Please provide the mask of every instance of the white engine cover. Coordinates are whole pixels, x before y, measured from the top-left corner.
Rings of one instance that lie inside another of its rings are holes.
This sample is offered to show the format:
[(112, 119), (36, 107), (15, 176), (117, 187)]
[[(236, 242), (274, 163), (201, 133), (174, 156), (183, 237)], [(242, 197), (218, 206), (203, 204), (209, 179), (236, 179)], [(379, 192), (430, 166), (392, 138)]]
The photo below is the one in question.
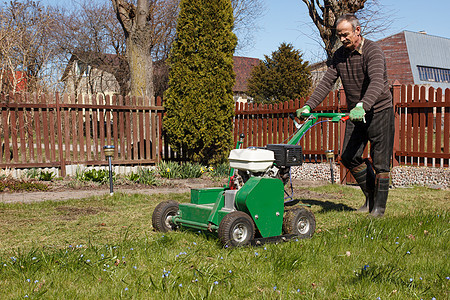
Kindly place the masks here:
[(264, 149), (250, 148), (245, 149), (235, 149), (231, 150), (229, 157), (230, 167), (240, 170), (244, 170), (252, 172), (263, 172), (272, 166), (275, 159), (274, 152), (269, 150)]

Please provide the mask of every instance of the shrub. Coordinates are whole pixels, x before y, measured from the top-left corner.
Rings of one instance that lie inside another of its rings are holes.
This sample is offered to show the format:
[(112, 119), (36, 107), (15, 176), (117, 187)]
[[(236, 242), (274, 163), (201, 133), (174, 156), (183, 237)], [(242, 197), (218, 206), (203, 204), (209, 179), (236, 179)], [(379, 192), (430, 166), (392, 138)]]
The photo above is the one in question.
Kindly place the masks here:
[(41, 171), (39, 175), (39, 180), (44, 181), (52, 181), (55, 177), (56, 176), (53, 172), (49, 171)]
[(205, 164), (217, 162), (224, 158), (232, 146), (232, 119), (234, 112), (234, 103), (232, 89), (235, 82), (233, 67), (233, 55), (237, 40), (233, 31), (233, 10), (230, 1), (222, 0), (212, 2), (195, 0), (181, 0), (177, 27), (177, 37), (172, 45), (169, 61), (170, 70), (169, 79), (169, 87), (165, 96), (165, 105), (167, 113), (164, 119), (164, 125), (167, 132), (171, 147), (176, 151), (183, 149), (189, 160)]

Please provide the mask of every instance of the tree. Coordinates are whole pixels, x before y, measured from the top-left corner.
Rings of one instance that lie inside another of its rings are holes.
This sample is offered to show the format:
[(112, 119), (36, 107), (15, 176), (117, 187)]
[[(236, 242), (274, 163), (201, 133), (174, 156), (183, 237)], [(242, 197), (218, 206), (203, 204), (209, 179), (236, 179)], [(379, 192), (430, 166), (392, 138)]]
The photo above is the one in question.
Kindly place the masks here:
[(232, 88), (234, 84), (233, 55), (237, 40), (233, 31), (233, 13), (230, 0), (181, 0), (179, 16), (177, 26), (177, 37), (174, 41), (169, 59), (170, 70), (169, 81), (169, 88), (166, 93), (165, 104), (167, 112), (164, 123), (172, 147), (177, 151), (183, 150), (189, 159), (203, 163), (216, 163), (224, 159), (232, 145), (232, 118), (234, 114), (234, 102), (232, 92)]
[(341, 43), (336, 33), (335, 23), (338, 17), (345, 13), (355, 13), (360, 20), (363, 34), (366, 35), (377, 34), (386, 30), (392, 22), (392, 15), (387, 15), (383, 12), (383, 8), (378, 0), (302, 0), (307, 6), (311, 19), (318, 30), (322, 41), (324, 44), (324, 49), (329, 60), (336, 49), (340, 47)]
[(51, 11), (42, 7), (38, 2), (34, 2), (30, 0), (24, 1), (12, 1), (8, 3), (6, 7), (0, 9), (0, 92), (20, 91), (46, 92), (46, 87), (43, 80), (46, 75), (46, 68), (47, 64), (55, 53), (54, 43), (49, 34), (53, 29), (55, 22)]
[(287, 100), (292, 100), (307, 96), (311, 85), (310, 73), (308, 63), (303, 61), (301, 51), (294, 49), (292, 44), (282, 43), (277, 51), (273, 52), (271, 57), (265, 56), (265, 60), (260, 62), (252, 71), (251, 77), (248, 81), (248, 89), (247, 94), (254, 98), (255, 102), (266, 103), (283, 102)]
[(166, 34), (170, 34), (172, 31), (177, 9), (177, 0), (137, 0), (136, 6), (131, 2), (124, 0), (112, 0), (114, 10), (124, 32), (126, 44), (126, 54), (130, 75), (130, 91), (132, 95), (143, 96), (154, 96), (153, 77), (153, 66), (152, 53), (156, 44), (161, 43), (160, 38)]

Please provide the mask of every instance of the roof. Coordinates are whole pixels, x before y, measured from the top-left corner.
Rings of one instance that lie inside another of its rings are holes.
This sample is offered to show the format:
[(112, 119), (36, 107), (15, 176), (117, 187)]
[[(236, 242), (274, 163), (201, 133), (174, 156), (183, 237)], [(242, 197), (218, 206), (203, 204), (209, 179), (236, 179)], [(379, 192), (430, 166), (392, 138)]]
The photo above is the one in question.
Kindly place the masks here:
[[(418, 66), (429, 67), (443, 69), (450, 69), (450, 39), (426, 34), (427, 33), (420, 33), (408, 31), (404, 31), (405, 38), (412, 72), (415, 84), (431, 84), (427, 81), (421, 81), (419, 77)], [(438, 87), (445, 88), (449, 87), (449, 83), (442, 83), (436, 82), (431, 85)]]
[(259, 64), (260, 60), (256, 58), (233, 56), (234, 66), (234, 71), (236, 75), (236, 79), (235, 84), (233, 88), (233, 92), (247, 92), (247, 82), (250, 77), (252, 71), (255, 66)]
[[(66, 78), (69, 72), (71, 66), (76, 59), (87, 63), (92, 66), (112, 73), (115, 69), (122, 69), (126, 66), (120, 65), (123, 63), (127, 63), (122, 59), (120, 59), (117, 55), (113, 54), (78, 53), (72, 55), (64, 73), (62, 80)], [(245, 93), (247, 90), (247, 82), (250, 77), (253, 67), (259, 64), (260, 60), (256, 58), (234, 56), (233, 59), (234, 67), (233, 67), (236, 77), (235, 84), (233, 88), (233, 92), (241, 92)], [(165, 62), (159, 61), (155, 63), (155, 68), (162, 68), (164, 63)]]

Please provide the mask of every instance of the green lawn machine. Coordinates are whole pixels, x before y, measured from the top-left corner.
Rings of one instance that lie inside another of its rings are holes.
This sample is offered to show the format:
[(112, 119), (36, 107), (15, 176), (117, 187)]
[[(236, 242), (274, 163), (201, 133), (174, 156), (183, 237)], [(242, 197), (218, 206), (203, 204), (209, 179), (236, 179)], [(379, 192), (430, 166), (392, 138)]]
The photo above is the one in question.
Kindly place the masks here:
[(267, 242), (284, 241), (294, 238), (310, 238), (314, 233), (316, 224), (314, 214), (303, 205), (297, 205), (298, 201), (293, 198), (293, 192), (290, 167), (302, 165), (303, 159), (302, 148), (298, 143), (306, 132), (315, 125), (325, 121), (338, 122), (348, 118), (345, 113), (305, 113), (306, 121), (300, 125), (294, 120), (297, 130), (287, 144), (269, 144), (261, 148), (252, 147), (241, 149), (243, 135), (237, 144), (236, 149), (230, 150), (229, 161), (231, 170), (228, 184), (223, 187), (211, 188), (191, 189), (191, 203), (179, 203), (171, 200), (159, 203), (152, 214), (152, 225), (156, 231), (166, 232), (182, 227), (204, 230), (216, 233), (221, 241), (225, 246), (260, 245)]

